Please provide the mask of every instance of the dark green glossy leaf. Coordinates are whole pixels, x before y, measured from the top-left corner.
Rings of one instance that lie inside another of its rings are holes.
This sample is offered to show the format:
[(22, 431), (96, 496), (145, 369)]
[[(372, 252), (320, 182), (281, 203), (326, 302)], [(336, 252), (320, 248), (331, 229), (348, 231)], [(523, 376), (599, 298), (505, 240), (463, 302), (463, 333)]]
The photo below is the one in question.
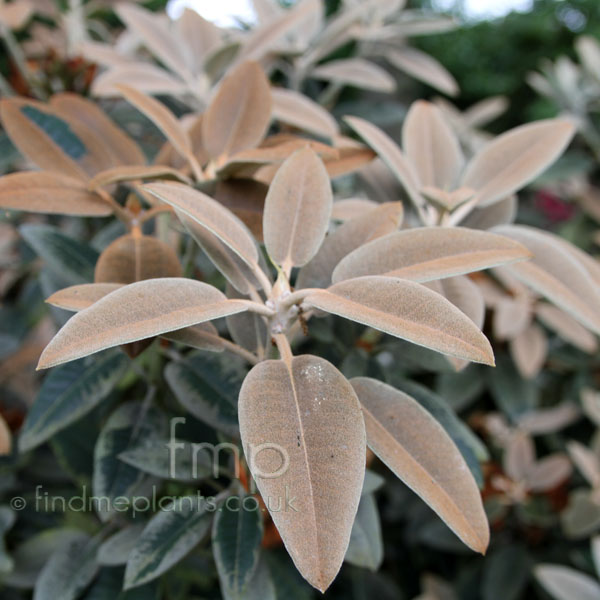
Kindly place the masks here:
[(51, 371), (45, 379), (35, 402), (28, 415), (19, 439), (19, 447), (22, 452), (32, 449), (47, 440), (55, 434), (82, 417), (96, 406), (107, 396), (124, 374), (129, 362), (125, 355), (112, 351), (96, 356), (93, 360), (83, 359), (66, 364)]

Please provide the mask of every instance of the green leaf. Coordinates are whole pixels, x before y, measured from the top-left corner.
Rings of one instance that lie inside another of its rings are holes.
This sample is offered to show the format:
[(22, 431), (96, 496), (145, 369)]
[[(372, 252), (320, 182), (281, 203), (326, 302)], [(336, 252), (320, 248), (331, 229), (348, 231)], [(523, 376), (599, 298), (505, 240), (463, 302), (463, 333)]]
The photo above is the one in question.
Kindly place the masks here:
[(144, 473), (120, 460), (119, 455), (129, 449), (138, 445), (143, 439), (158, 439), (166, 434), (166, 417), (152, 406), (146, 412), (141, 402), (130, 402), (119, 407), (112, 413), (100, 434), (96, 444), (94, 456), (95, 465), (94, 469), (93, 486), (94, 496), (100, 499), (96, 508), (100, 518), (105, 521), (111, 518), (115, 509), (114, 500), (121, 497), (129, 498), (146, 477)]
[(114, 566), (125, 565), (129, 558), (131, 552), (135, 546), (144, 528), (144, 524), (130, 525), (119, 531), (103, 542), (98, 551), (98, 562), (104, 566)]
[(48, 529), (30, 538), (17, 547), (13, 552), (14, 568), (10, 574), (3, 578), (2, 582), (8, 586), (20, 589), (32, 589), (43, 567), (54, 553), (58, 554), (71, 542), (80, 538), (81, 532), (74, 529), (64, 528)]
[(158, 577), (178, 562), (200, 542), (210, 528), (215, 505), (210, 501), (197, 496), (187, 496), (173, 500), (150, 520), (131, 552), (126, 568), (125, 579), (125, 589), (134, 588)]
[(14, 561), (7, 552), (4, 540), (4, 534), (12, 528), (16, 520), (16, 514), (12, 509), (7, 506), (0, 506), (0, 576), (1, 576), (12, 571), (14, 567)]
[(110, 396), (79, 420), (54, 435), (49, 441), (51, 447), (57, 460), (63, 469), (79, 484), (88, 486), (92, 482), (94, 463), (94, 446), (106, 414), (109, 412), (114, 400)]
[(206, 450), (200, 449), (196, 450), (194, 444), (165, 439), (159, 439), (145, 440), (142, 444), (120, 454), (119, 458), (126, 463), (142, 471), (163, 479), (169, 479), (183, 481), (195, 481), (210, 476), (213, 470), (211, 456)]
[(159, 596), (159, 587), (157, 582), (152, 582), (146, 585), (134, 589), (123, 591), (123, 586), (124, 570), (121, 568), (103, 568), (100, 573), (97, 579), (83, 599), (84, 600), (158, 600)]
[(260, 565), (264, 557), (269, 569), (272, 582), (275, 588), (275, 597), (279, 600), (311, 600), (314, 598), (313, 589), (301, 576), (287, 553), (283, 550), (280, 552), (265, 552), (261, 557), (257, 571), (260, 569)]
[(165, 377), (174, 394), (182, 405), (195, 417), (228, 435), (239, 436), (237, 413), (237, 398), (246, 372), (238, 360), (231, 356), (212, 356), (206, 353), (194, 353), (183, 361), (170, 363), (165, 370)]
[(489, 389), (499, 409), (515, 423), (525, 414), (537, 407), (538, 403), (539, 391), (533, 380), (524, 379), (517, 370), (509, 356), (499, 353), (496, 357), (496, 368), (489, 371)]
[(524, 547), (518, 544), (512, 544), (508, 546), (504, 546), (490, 554), (484, 563), (482, 585), (482, 600), (496, 600), (500, 597), (504, 600), (516, 600), (521, 597), (529, 576), (531, 562), (528, 554)]
[(85, 415), (101, 402), (107, 396), (124, 374), (129, 362), (124, 354), (114, 351), (96, 355), (92, 360), (88, 359), (77, 360), (52, 370), (45, 379), (35, 402), (28, 415), (19, 439), (20, 452), (31, 450)]
[(447, 402), (454, 411), (460, 411), (468, 407), (481, 393), (485, 388), (484, 370), (478, 365), (472, 364), (461, 371), (457, 373), (442, 373), (438, 376), (436, 384), (436, 393)]
[(96, 560), (96, 555), (99, 545), (99, 540), (80, 532), (79, 535), (73, 539), (65, 546), (56, 550), (43, 568), (35, 585), (33, 600), (75, 600), (79, 595), (89, 584), (98, 572), (99, 566)]
[(220, 507), (213, 524), (212, 538), (213, 542), (213, 552), (221, 584), (221, 590), (225, 600), (242, 600), (245, 596), (246, 589), (257, 567), (261, 542), (263, 534), (262, 515), (258, 501), (254, 496), (230, 496)]
[(29, 104), (21, 107), (21, 111), (28, 119), (34, 123), (48, 135), (56, 145), (57, 145), (71, 158), (75, 160), (81, 159), (87, 152), (85, 145), (81, 140), (71, 129), (68, 123), (56, 116), (39, 110)]
[(372, 494), (379, 489), (384, 485), (385, 481), (384, 477), (366, 468), (363, 484), (362, 495)]
[(66, 235), (56, 228), (46, 225), (22, 225), (19, 230), (26, 241), (45, 262), (48, 267), (57, 275), (72, 285), (93, 282), (94, 268), (99, 255), (93, 248)]
[(345, 557), (345, 561), (356, 566), (363, 567), (376, 571), (380, 566), (383, 559), (383, 545), (381, 527), (376, 501), (373, 494), (362, 495), (351, 534), (349, 545)]

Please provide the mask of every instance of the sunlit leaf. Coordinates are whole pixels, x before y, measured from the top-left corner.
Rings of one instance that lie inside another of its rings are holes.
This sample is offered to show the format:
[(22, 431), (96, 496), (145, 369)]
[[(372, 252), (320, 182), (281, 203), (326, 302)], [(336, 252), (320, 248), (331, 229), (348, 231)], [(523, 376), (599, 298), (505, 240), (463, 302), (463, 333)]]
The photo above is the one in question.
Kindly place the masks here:
[(494, 364), (492, 349), (488, 341), (471, 319), (440, 295), (417, 283), (390, 277), (373, 276), (351, 279), (335, 284), (326, 290), (313, 290), (305, 299), (306, 304), (374, 328), (448, 355), (487, 364)]
[(575, 133), (575, 127), (571, 121), (556, 119), (550, 119), (522, 125), (499, 136), (487, 144), (469, 163), (462, 178), (462, 184), (477, 191), (476, 197), (480, 206), (486, 206), (517, 191), (538, 176), (561, 155)]
[(269, 189), (265, 202), (263, 229), (266, 248), (271, 258), (285, 268), (304, 265), (315, 255), (325, 236), (329, 223), (333, 200), (330, 181), (322, 162), (309, 147), (296, 152), (287, 159), (279, 169)]
[(241, 64), (224, 79), (204, 115), (202, 123), (202, 134), (203, 144), (211, 157), (230, 156), (257, 145), (266, 133), (271, 117), (271, 99), (269, 82), (258, 63), (249, 61)]
[(21, 172), (9, 174), (0, 178), (0, 207), (5, 209), (52, 214), (62, 214), (78, 216), (107, 216), (113, 213), (111, 206), (94, 193), (89, 191), (85, 181), (45, 170), (40, 172)]
[(103, 349), (139, 340), (246, 310), (248, 305), (242, 300), (229, 300), (217, 289), (205, 283), (183, 278), (158, 278), (130, 284), (114, 291), (72, 317), (47, 346), (40, 358), (38, 368), (46, 368), (94, 353)]
[(386, 275), (421, 282), (459, 275), (508, 263), (524, 260), (530, 256), (530, 252), (521, 244), (504, 236), (463, 228), (421, 227), (392, 233), (367, 243), (349, 254), (338, 264), (333, 274), (333, 281), (338, 282), (349, 278), (367, 275)]
[(397, 476), (422, 498), (469, 547), (484, 554), (489, 542), (489, 527), (478, 488), (459, 451), (443, 428), (415, 401), (405, 394), (379, 381), (368, 378), (356, 378), (350, 381), (362, 404), (369, 447)]
[[(302, 575), (315, 587), (324, 591), (337, 574), (346, 552), (362, 488), (366, 446), (363, 420), (357, 398), (348, 382), (331, 364), (320, 358), (306, 355), (295, 357), (289, 362), (269, 360), (256, 365), (246, 378), (240, 392), (239, 409), (240, 429), (245, 453), (254, 477), (287, 549)], [(293, 502), (295, 510), (284, 503)], [(282, 470), (282, 460), (288, 465)], [(272, 477), (279, 470), (280, 476)]]

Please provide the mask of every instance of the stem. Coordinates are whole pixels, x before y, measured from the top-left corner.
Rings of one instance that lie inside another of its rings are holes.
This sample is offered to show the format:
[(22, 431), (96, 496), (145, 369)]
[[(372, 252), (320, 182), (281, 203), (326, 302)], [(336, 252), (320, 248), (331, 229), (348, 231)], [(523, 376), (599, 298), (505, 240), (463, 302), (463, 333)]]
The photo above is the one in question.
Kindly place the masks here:
[(303, 288), (303, 289), (293, 292), (285, 298), (281, 300), (281, 307), (285, 309), (291, 308), (295, 304), (297, 304), (303, 301), (305, 297), (311, 293), (322, 291), (321, 289), (317, 288)]
[(140, 216), (138, 220), (140, 224), (142, 224), (157, 216), (158, 214), (166, 212), (173, 212), (173, 208), (168, 205), (164, 204), (162, 205), (156, 206), (146, 211)]
[(292, 351), (288, 340), (285, 334), (274, 334), (273, 338), (274, 338), (276, 344), (281, 358), (289, 367), (291, 364), (293, 357)]
[(225, 349), (245, 359), (249, 364), (255, 365), (259, 363), (260, 361), (257, 356), (252, 353), (241, 346), (235, 343), (223, 338), (219, 338), (220, 343), (222, 344)]
[(448, 215), (444, 222), (444, 225), (449, 226), (455, 226), (459, 224), (462, 220), (468, 216), (477, 205), (479, 199), (475, 198), (472, 200), (468, 201), (460, 206), (452, 213)]
[(274, 311), (269, 308), (265, 305), (260, 303), (248, 300), (240, 299), (233, 299), (228, 301), (231, 303), (236, 303), (245, 306), (247, 310), (251, 311), (264, 316), (271, 317), (275, 315)]
[(15, 93), (12, 87), (5, 77), (0, 73), (0, 94), (4, 97), (11, 97), (15, 95)]
[(196, 180), (200, 182), (207, 180), (201, 166), (194, 155), (190, 153), (187, 157), (187, 159), (191, 167), (194, 176)]
[(27, 64), (26, 59), (17, 41), (9, 27), (2, 24), (0, 24), (0, 34), (3, 38), (8, 52), (21, 75), (28, 85), (33, 95), (38, 99), (42, 99), (43, 97), (39, 92), (37, 82)]
[(128, 228), (131, 227), (131, 223), (133, 219), (131, 214), (114, 200), (111, 195), (104, 190), (99, 188), (94, 191), (107, 203), (111, 206), (115, 214), (120, 220), (126, 224)]
[(261, 285), (266, 295), (269, 296), (272, 290), (272, 286), (270, 281), (267, 276), (262, 269), (257, 263), (256, 265), (252, 267), (252, 271)]

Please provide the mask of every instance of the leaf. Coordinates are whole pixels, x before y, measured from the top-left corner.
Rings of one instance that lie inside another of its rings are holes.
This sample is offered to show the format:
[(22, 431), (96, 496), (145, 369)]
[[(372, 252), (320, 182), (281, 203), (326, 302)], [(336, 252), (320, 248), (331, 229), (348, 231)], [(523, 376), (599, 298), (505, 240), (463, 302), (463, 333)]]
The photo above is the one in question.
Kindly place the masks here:
[(339, 134), (339, 128), (336, 121), (326, 109), (301, 93), (283, 88), (271, 88), (271, 95), (273, 104), (272, 111), (272, 117), (277, 120), (314, 134), (320, 137), (333, 137)]
[(373, 494), (362, 495), (352, 530), (349, 545), (345, 557), (345, 561), (356, 566), (368, 568), (372, 571), (377, 571), (383, 560), (383, 545), (380, 520), (375, 499)]
[(126, 568), (125, 579), (125, 589), (133, 588), (155, 579), (167, 571), (178, 562), (198, 544), (210, 529), (212, 514), (216, 508), (213, 501), (194, 495), (176, 498), (151, 518), (131, 552)]
[(144, 154), (134, 140), (114, 123), (95, 103), (74, 93), (67, 92), (52, 95), (49, 104), (67, 119), (75, 119), (99, 137), (110, 150), (117, 164), (126, 165), (142, 165), (146, 162)]
[(127, 234), (116, 239), (102, 252), (96, 264), (94, 278), (95, 283), (112, 283), (127, 284), (148, 279), (164, 277), (182, 277), (182, 271), (178, 256), (171, 247), (153, 236)]
[(300, 270), (295, 285), (296, 289), (311, 287), (326, 287), (330, 285), (332, 274), (337, 264), (348, 254), (365, 243), (394, 231), (399, 228), (403, 215), (403, 208), (400, 202), (391, 202), (379, 205), (371, 206), (367, 212), (347, 221), (326, 237), (314, 258)]
[(281, 16), (267, 23), (263, 26), (255, 28), (251, 32), (244, 40), (243, 44), (239, 50), (234, 65), (242, 61), (260, 61), (271, 51), (275, 49), (276, 45), (293, 30), (300, 26), (305, 19), (315, 14), (316, 7), (318, 7), (318, 0), (307, 0), (297, 4), (287, 11), (282, 11)]
[(188, 158), (193, 155), (193, 150), (191, 141), (188, 133), (182, 126), (172, 113), (163, 104), (151, 97), (128, 85), (122, 84), (117, 84), (113, 86), (120, 91), (127, 101), (136, 108), (158, 127), (165, 136), (173, 145), (176, 150), (184, 157)]
[(372, 200), (356, 197), (358, 198), (350, 198), (334, 201), (332, 213), (332, 220), (343, 222), (365, 215), (372, 210), (377, 207), (379, 203)]
[(165, 378), (171, 389), (180, 403), (195, 417), (228, 435), (239, 436), (236, 400), (245, 375), (245, 371), (236, 360), (229, 356), (225, 359), (196, 353), (182, 361), (172, 362), (165, 368)]
[(524, 432), (517, 430), (512, 434), (507, 443), (504, 451), (502, 464), (505, 472), (514, 482), (522, 482), (526, 480), (529, 472), (534, 468), (536, 458), (534, 444), (530, 435)]
[(485, 207), (519, 190), (539, 175), (562, 154), (576, 131), (572, 122), (562, 119), (548, 119), (520, 126), (501, 135), (489, 142), (468, 164), (463, 175), (461, 185), (475, 189), (479, 207)]
[(408, 162), (402, 151), (392, 139), (383, 131), (379, 128), (365, 120), (357, 117), (345, 116), (344, 120), (377, 154), (388, 167), (403, 186), (412, 202), (417, 206), (424, 206), (424, 201), (418, 193), (419, 185), (416, 173), (411, 163)]
[(175, 24), (177, 28), (177, 33), (181, 35), (181, 41), (182, 49), (189, 49), (187, 54), (194, 73), (200, 73), (207, 57), (211, 55), (209, 54), (222, 46), (222, 30), (210, 21), (202, 18), (198, 12), (190, 8), (185, 8)]
[(536, 435), (549, 434), (554, 433), (572, 424), (580, 418), (581, 414), (579, 409), (574, 402), (566, 401), (553, 407), (534, 410), (521, 417), (518, 422), (518, 427), (523, 430), (531, 434)]
[(87, 414), (107, 396), (124, 374), (128, 364), (126, 357), (119, 353), (112, 352), (101, 355), (93, 362), (77, 361), (54, 370), (45, 378), (39, 393), (27, 416), (19, 437), (19, 448), (21, 452), (29, 451), (49, 439), (55, 434)]
[(110, 416), (98, 436), (94, 453), (93, 494), (95, 498), (94, 507), (101, 521), (107, 522), (116, 514), (123, 512), (123, 505), (120, 501), (121, 498), (129, 499), (133, 493), (141, 495), (139, 488), (145, 477), (144, 473), (120, 460), (119, 455), (139, 444), (141, 440), (161, 439), (166, 436), (166, 416), (155, 407), (145, 410), (141, 402), (128, 402), (119, 406)]
[(571, 493), (568, 505), (561, 514), (561, 520), (563, 529), (567, 537), (573, 539), (582, 538), (586, 538), (600, 528), (600, 505), (595, 501), (593, 492), (588, 489), (578, 489)]
[(242, 294), (248, 294), (252, 288), (261, 289), (262, 285), (258, 282), (247, 264), (227, 245), (209, 229), (201, 225), (183, 213), (176, 211), (179, 218), (186, 230), (199, 245), (214, 265), (234, 288)]
[(600, 486), (600, 462), (594, 452), (584, 446), (580, 442), (572, 441), (567, 444), (567, 449), (573, 462), (581, 473), (593, 488)]
[(405, 378), (391, 377), (389, 382), (397, 389), (406, 394), (419, 403), (445, 430), (461, 453), (475, 480), (481, 488), (485, 484), (480, 463), (490, 461), (490, 455), (485, 445), (457, 415), (453, 409), (449, 407), (446, 397), (437, 395), (426, 387)]
[(522, 596), (528, 580), (531, 567), (531, 559), (525, 547), (518, 543), (497, 549), (491, 553), (484, 564), (481, 588), (482, 588), (482, 600), (495, 600), (499, 598), (503, 600), (517, 600)]
[(418, 101), (412, 104), (405, 119), (402, 132), (402, 144), (407, 158), (414, 167), (422, 187), (431, 186), (444, 190), (454, 188), (464, 160), (458, 140), (446, 122), (440, 109), (430, 102)]
[(315, 255), (325, 236), (329, 223), (333, 201), (330, 181), (322, 162), (311, 149), (307, 148), (293, 153), (279, 168), (266, 196), (263, 220), (263, 230), (266, 249), (272, 259), (285, 269), (306, 264)]
[(68, 287), (58, 291), (46, 299), (47, 303), (65, 310), (77, 312), (88, 307), (113, 291), (123, 286), (121, 284), (99, 283), (93, 283), (91, 284), (82, 284)]
[(146, 179), (175, 179), (191, 185), (190, 180), (178, 170), (171, 167), (159, 165), (127, 165), (115, 167), (100, 172), (91, 179), (88, 185), (89, 189), (93, 190), (116, 183), (136, 181)]
[(69, 124), (55, 115), (49, 107), (37, 102), (16, 98), (5, 98), (0, 101), (0, 118), (5, 129), (11, 140), (23, 155), (41, 169), (60, 173), (69, 177), (85, 181), (87, 177), (86, 173), (78, 163), (88, 152), (83, 142), (72, 130)]
[(530, 257), (530, 252), (521, 244), (506, 237), (491, 233), (463, 228), (421, 227), (394, 232), (365, 244), (349, 254), (340, 262), (334, 271), (332, 279), (334, 283), (354, 277), (383, 274), (419, 282), (424, 282), (446, 277), (450, 277), (522, 260)]
[(396, 83), (393, 77), (386, 71), (377, 65), (361, 58), (345, 58), (347, 59), (332, 60), (316, 67), (310, 72), (310, 77), (331, 82), (341, 85), (350, 85), (358, 88), (383, 92), (393, 92), (396, 88)]
[[(240, 313), (226, 317), (226, 324), (233, 341), (244, 348), (260, 356), (264, 356), (265, 350), (264, 346), (267, 341), (267, 325), (262, 317), (256, 314), (248, 312)], [(231, 288), (226, 290), (226, 295), (231, 298), (244, 297)]]
[(88, 282), (93, 278), (93, 269), (98, 257), (97, 252), (90, 247), (64, 234), (56, 228), (46, 225), (25, 224), (20, 227), (20, 232), (25, 240), (44, 261), (51, 271), (59, 276), (62, 281), (67, 281), (74, 284)]
[(506, 296), (494, 304), (493, 325), (494, 337), (499, 341), (512, 340), (519, 336), (531, 326), (532, 316), (532, 299), (526, 295), (521, 297), (517, 296)]
[(554, 489), (569, 478), (572, 472), (572, 467), (567, 455), (557, 453), (546, 457), (536, 463), (527, 475), (527, 485), (529, 490), (535, 493), (540, 493), (549, 491)]
[(263, 535), (262, 515), (259, 503), (255, 497), (248, 495), (244, 496), (231, 496), (227, 498), (217, 513), (213, 522), (212, 537), (212, 543), (213, 553), (219, 576), (223, 597), (227, 600), (234, 600), (246, 598), (245, 594), (258, 565), (260, 547)]
[(46, 171), (39, 172), (22, 172), (6, 175), (0, 178), (0, 207), (6, 209), (51, 214), (62, 214), (78, 216), (107, 216), (113, 213), (111, 206), (94, 193), (89, 191), (85, 182), (68, 176)]
[(203, 145), (213, 159), (225, 156), (231, 156), (243, 150), (255, 147), (263, 138), (267, 131), (271, 116), (271, 95), (269, 82), (258, 63), (251, 61), (245, 61), (238, 66), (225, 78), (204, 114), (202, 125), (202, 135)]
[(515, 221), (517, 214), (518, 203), (515, 195), (511, 195), (484, 208), (475, 208), (459, 223), (465, 227), (486, 230), (494, 227), (498, 225), (510, 224)]
[(157, 582), (152, 582), (146, 585), (131, 590), (123, 591), (123, 569), (119, 568), (103, 568), (83, 600), (159, 600), (159, 586)]
[(17, 30), (25, 26), (32, 15), (35, 9), (34, 5), (27, 0), (21, 0), (20, 2), (4, 3), (0, 6), (0, 22), (10, 29)]
[(96, 554), (99, 544), (99, 538), (90, 538), (85, 534), (81, 533), (64, 547), (57, 549), (43, 568), (36, 583), (33, 595), (33, 600), (75, 600), (94, 578), (99, 568), (96, 558)]
[(100, 564), (106, 566), (113, 566), (124, 565), (127, 563), (129, 556), (142, 532), (144, 528), (144, 524), (135, 524), (126, 526), (111, 536), (102, 543), (98, 550), (97, 559)]
[(107, 348), (151, 337), (228, 315), (247, 310), (247, 303), (241, 300), (229, 300), (215, 288), (205, 283), (182, 278), (158, 278), (130, 284), (114, 291), (72, 317), (50, 342), (40, 357), (38, 368), (46, 368), (85, 356)]
[(316, 290), (307, 295), (305, 303), (320, 309), (352, 320), (448, 355), (493, 365), (494, 361), (491, 345), (475, 324), (457, 308), (440, 295), (416, 283), (390, 277), (373, 276), (352, 279), (335, 284), (326, 290)]
[(481, 329), (483, 328), (485, 315), (485, 305), (483, 297), (478, 287), (469, 277), (460, 275), (455, 277), (446, 278), (438, 281), (442, 295), (458, 308), (466, 315)]
[(53, 554), (57, 555), (63, 553), (66, 547), (69, 547), (70, 543), (81, 539), (82, 534), (78, 529), (64, 528), (50, 528), (33, 535), (16, 547), (11, 553), (14, 560), (14, 569), (3, 577), (3, 584), (22, 590), (33, 589), (45, 564)]
[(140, 62), (115, 66), (95, 77), (92, 86), (92, 95), (100, 97), (120, 96), (121, 92), (118, 86), (124, 84), (146, 94), (161, 94), (178, 95), (185, 94), (188, 90), (188, 86), (180, 79), (171, 75), (166, 71), (152, 64)]
[(600, 320), (597, 309), (600, 302), (600, 291), (591, 280), (589, 273), (580, 262), (556, 243), (554, 235), (526, 226), (507, 225), (495, 227), (493, 231), (517, 241), (527, 247), (533, 254), (533, 258), (526, 263), (510, 266), (509, 270), (511, 274), (540, 294), (546, 297), (595, 333), (600, 333)]
[[(46, 302), (62, 309), (77, 312), (90, 306), (111, 292), (122, 287), (122, 284), (112, 284), (96, 283), (72, 286), (59, 291), (47, 298)], [(224, 350), (223, 342), (212, 322), (206, 322), (165, 333), (160, 337), (196, 348), (216, 352), (220, 352)]]
[(525, 414), (536, 408), (539, 394), (538, 389), (533, 381), (524, 379), (516, 369), (511, 359), (500, 353), (497, 357), (497, 364), (495, 369), (489, 373), (489, 388), (497, 407), (515, 423)]
[(543, 330), (533, 322), (528, 328), (519, 335), (511, 340), (509, 346), (511, 355), (521, 375), (526, 378), (534, 378), (539, 374), (546, 360), (548, 351), (548, 340)]
[(412, 398), (379, 381), (368, 378), (356, 378), (350, 381), (362, 404), (369, 446), (384, 463), (431, 507), (465, 544), (477, 552), (485, 553), (489, 542), (489, 527), (478, 488), (462, 456), (444, 429)]
[(561, 565), (542, 564), (537, 566), (534, 570), (535, 576), (545, 589), (557, 600), (573, 600), (575, 597), (578, 600), (594, 600), (598, 598), (600, 594), (600, 585), (588, 575), (578, 572), (571, 568)]
[(255, 366), (244, 380), (239, 399), (240, 430), (245, 454), (254, 478), (288, 551), (301, 574), (315, 587), (323, 592), (336, 576), (345, 555), (362, 488), (366, 447), (363, 422), (358, 401), (350, 385), (334, 366), (320, 358), (306, 355), (292, 358), (288, 363), (278, 360), (264, 361)]
[(417, 49), (410, 47), (404, 47), (388, 50), (385, 56), (393, 66), (403, 71), (413, 77), (450, 96), (457, 96), (459, 92), (458, 84), (454, 78), (437, 60), (425, 53)]
[(174, 183), (156, 183), (143, 186), (144, 190), (149, 192), (160, 200), (172, 206), (208, 230), (251, 267), (255, 266), (258, 261), (258, 252), (254, 241), (244, 224), (227, 209), (207, 195), (183, 185)]
[(196, 325), (165, 333), (161, 337), (171, 341), (180, 343), (198, 349), (214, 352), (222, 352), (225, 348), (223, 339), (219, 337), (216, 327), (210, 321)]
[(128, 29), (141, 39), (145, 46), (162, 62), (184, 79), (191, 79), (189, 64), (190, 59), (186, 56), (186, 46), (178, 42), (177, 37), (170, 32), (167, 24), (160, 16), (138, 6), (118, 2), (115, 6), (115, 12)]

